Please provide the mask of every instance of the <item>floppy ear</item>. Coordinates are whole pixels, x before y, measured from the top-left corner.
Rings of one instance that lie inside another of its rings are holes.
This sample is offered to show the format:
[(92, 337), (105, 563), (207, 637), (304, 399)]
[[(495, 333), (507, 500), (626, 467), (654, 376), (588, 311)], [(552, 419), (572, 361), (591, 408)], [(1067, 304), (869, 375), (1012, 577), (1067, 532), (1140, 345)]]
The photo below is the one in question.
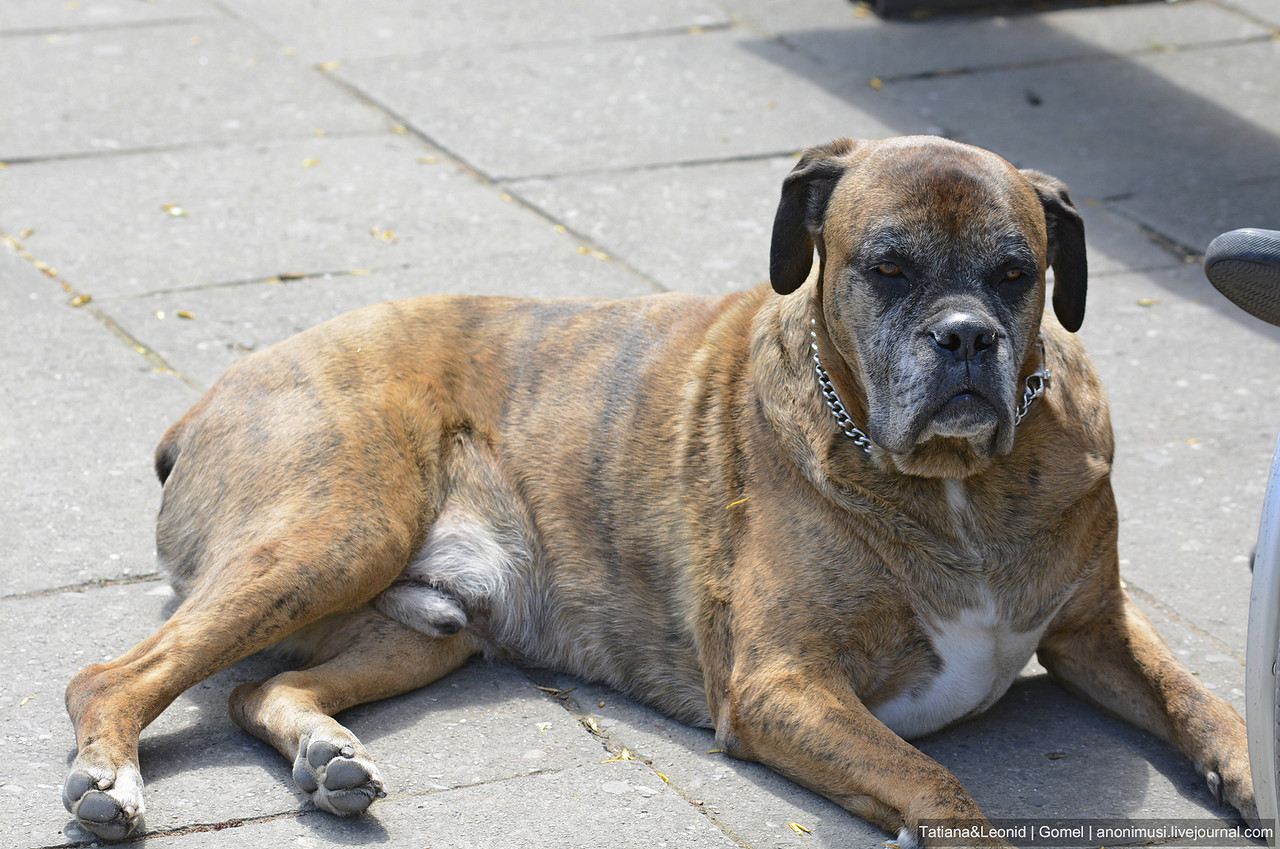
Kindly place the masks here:
[(1048, 236), (1048, 260), (1054, 272), (1054, 287), (1052, 301), (1055, 314), (1067, 331), (1076, 332), (1080, 327), (1084, 317), (1088, 275), (1083, 220), (1071, 201), (1065, 184), (1055, 178), (1033, 170), (1022, 170), (1022, 174), (1028, 179), (1039, 195), (1045, 213)]
[(795, 291), (806, 279), (811, 269), (816, 237), (820, 237), (827, 205), (834, 186), (849, 165), (846, 156), (861, 144), (846, 138), (806, 150), (784, 181), (772, 233), (770, 263), (770, 279), (775, 291), (784, 295)]

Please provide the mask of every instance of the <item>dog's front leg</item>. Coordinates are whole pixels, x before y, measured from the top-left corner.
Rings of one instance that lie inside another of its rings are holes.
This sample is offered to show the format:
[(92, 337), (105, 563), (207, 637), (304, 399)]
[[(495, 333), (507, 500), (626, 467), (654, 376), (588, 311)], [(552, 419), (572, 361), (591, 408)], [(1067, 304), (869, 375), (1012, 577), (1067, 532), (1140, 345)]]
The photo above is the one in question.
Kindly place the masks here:
[[(718, 711), (716, 737), (728, 755), (758, 762), (831, 799), (853, 813), (895, 835), (902, 849), (933, 844), (920, 825), (929, 823), (973, 826), (987, 832), (987, 820), (956, 777), (936, 762), (903, 740), (874, 717), (844, 682), (808, 680), (793, 664), (780, 664), (771, 672), (760, 670), (736, 677)], [(1007, 847), (1006, 842), (994, 837), (974, 839), (972, 846)]]
[(1118, 571), (1110, 571), (1092, 586), (1086, 585), (1066, 606), (1037, 649), (1040, 661), (1060, 683), (1130, 722), (1173, 743), (1197, 766), (1219, 803), (1231, 804), (1250, 823), (1258, 821), (1249, 766), (1245, 722), (1231, 705), (1207, 690), (1173, 655), (1144, 614), (1132, 602), (1119, 584)]

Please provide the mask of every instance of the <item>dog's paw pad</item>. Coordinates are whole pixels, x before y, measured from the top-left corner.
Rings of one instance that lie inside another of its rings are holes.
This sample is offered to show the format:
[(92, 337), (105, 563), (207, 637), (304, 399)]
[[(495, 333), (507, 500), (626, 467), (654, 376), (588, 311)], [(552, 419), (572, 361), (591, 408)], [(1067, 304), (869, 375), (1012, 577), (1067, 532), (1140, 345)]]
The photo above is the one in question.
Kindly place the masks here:
[(365, 810), (376, 799), (386, 795), (375, 765), (364, 753), (351, 744), (337, 744), (328, 740), (304, 740), (300, 746), (293, 770), (294, 782), (308, 794), (319, 809), (343, 816), (357, 814)]
[(63, 794), (64, 805), (80, 825), (97, 836), (107, 840), (123, 839), (141, 825), (145, 809), (142, 790), (142, 780), (136, 769), (126, 766), (114, 772), (107, 768), (95, 766), (74, 767), (64, 783)]

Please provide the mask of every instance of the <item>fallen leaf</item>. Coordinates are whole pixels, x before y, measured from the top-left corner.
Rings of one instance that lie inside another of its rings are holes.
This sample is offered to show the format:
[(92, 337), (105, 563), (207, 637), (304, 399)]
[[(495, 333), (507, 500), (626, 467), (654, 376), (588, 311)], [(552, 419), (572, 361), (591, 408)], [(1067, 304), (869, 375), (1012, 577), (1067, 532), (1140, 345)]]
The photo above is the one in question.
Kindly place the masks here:
[(186, 310), (178, 310), (176, 314), (179, 318), (190, 320), (194, 320), (195, 318), (194, 314)]
[(324, 71), (331, 71), (336, 70), (342, 66), (342, 62), (337, 60), (323, 61), (317, 65), (317, 69)]
[(624, 747), (619, 754), (600, 763), (604, 764), (626, 761), (634, 761), (635, 757), (628, 749)]
[(307, 158), (302, 161), (302, 166), (307, 168), (314, 167), (320, 164), (320, 160), (317, 158)]
[(1062, 759), (1067, 757), (1067, 754), (1064, 752), (1050, 752), (1045, 755), (1047, 759), (1054, 760)]
[(409, 132), (407, 126), (400, 124), (394, 124), (389, 128), (392, 133), (403, 135)]
[(285, 272), (277, 275), (277, 279), (281, 281), (290, 281), (302, 279), (307, 276), (305, 273), (297, 272)]
[(47, 276), (52, 277), (56, 277), (56, 271), (45, 263), (35, 259), (32, 263), (35, 267)]
[(25, 239), (31, 236), (35, 231), (31, 228), (27, 228), (19, 233), (19, 239)]
[(582, 720), (582, 722), (588, 729), (597, 734), (603, 733), (594, 718), (590, 716), (585, 716)]
[(187, 215), (186, 211), (176, 203), (167, 203), (160, 206), (162, 210), (172, 217), (186, 217)]
[(78, 294), (69, 301), (69, 304), (74, 307), (79, 307), (89, 303), (92, 301), (92, 296), (85, 294)]
[(27, 696), (22, 699), (19, 705), (20, 707), (24, 706), (34, 698), (33, 696)]
[(788, 822), (787, 824), (794, 832), (801, 834), (812, 834), (811, 830), (800, 824), (793, 822)]
[(882, 89), (884, 85), (883, 80), (877, 77), (874, 77), (869, 80), (869, 84), (872, 89), (878, 90)]
[(1145, 307), (1150, 307), (1156, 305), (1160, 303), (1159, 299), (1151, 298), (1142, 298), (1137, 301), (1138, 305)]

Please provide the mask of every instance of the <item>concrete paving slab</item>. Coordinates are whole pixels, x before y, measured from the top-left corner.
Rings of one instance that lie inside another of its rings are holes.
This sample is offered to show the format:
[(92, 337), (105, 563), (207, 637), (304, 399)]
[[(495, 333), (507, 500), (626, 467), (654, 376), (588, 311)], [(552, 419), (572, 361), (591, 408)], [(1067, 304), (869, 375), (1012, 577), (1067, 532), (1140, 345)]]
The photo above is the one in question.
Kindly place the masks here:
[[(495, 179), (774, 155), (797, 150), (817, 140), (851, 134), (886, 135), (895, 121), (864, 106), (860, 109), (804, 80), (825, 75), (819, 66), (784, 46), (736, 32), (713, 31), (709, 33), (532, 47), (518, 50), (456, 49), (418, 57), (348, 62), (334, 72), (449, 151), (466, 151), (466, 161)], [(922, 123), (904, 111), (898, 126)], [(880, 104), (892, 114), (892, 102)]]
[(805, 5), (747, 1), (744, 13), (836, 73), (856, 74), (859, 78), (887, 80), (918, 75), (967, 72), (989, 68), (1025, 68), (1121, 54), (1146, 54), (1182, 46), (1270, 38), (1268, 29), (1249, 18), (1215, 5), (1194, 2), (1117, 5), (1098, 15), (1097, 10), (1076, 8), (1032, 14), (943, 16), (925, 20), (878, 21), (870, 14), (817, 14)]
[(178, 145), (313, 135), (317, 131), (338, 133), (385, 130), (386, 118), (274, 44), (234, 21), (208, 19), (183, 23), (73, 31), (58, 35), (5, 36), (0, 56), (0, 78), (21, 82), (0, 88), (0, 114), (25, 116), (0, 125), (0, 162)]
[(165, 835), (149, 839), (144, 845), (164, 849), (207, 849), (235, 841), (240, 845), (314, 847), (378, 843), (396, 846), (429, 846), (435, 849), (472, 849), (491, 846), (518, 849), (616, 847), (623, 849), (728, 849), (738, 845), (673, 793), (663, 790), (645, 769), (630, 763), (591, 766), (470, 787), (410, 799), (384, 800), (359, 819), (343, 819), (317, 814), (238, 824), (228, 830)]
[(1228, 825), (1236, 821), (1234, 812), (1218, 807), (1191, 763), (1170, 746), (1107, 715), (1073, 697), (1044, 676), (1019, 677), (1008, 694), (985, 715), (919, 742), (921, 749), (947, 766), (967, 787), (990, 817), (1004, 819), (1148, 819), (1153, 820), (1196, 819)]
[(1244, 227), (1280, 229), (1280, 206), (1275, 202), (1280, 193), (1280, 175), (1262, 175), (1254, 178), (1215, 186), (1210, 193), (1199, 187), (1185, 190), (1171, 189), (1134, 195), (1111, 204), (1112, 208), (1181, 244), (1203, 253), (1210, 241), (1221, 233)]
[(379, 302), (423, 295), (450, 293), (536, 297), (584, 296), (625, 297), (653, 292), (652, 288), (616, 263), (562, 249), (552, 254), (527, 253), (472, 257), (453, 257), (428, 267), (350, 275), (322, 275), (302, 280), (188, 289), (103, 301), (101, 307), (163, 358), (176, 371), (196, 385), (206, 387), (239, 358), (348, 311)]
[(768, 245), (783, 178), (797, 162), (792, 156), (711, 164), (695, 167), (674, 167), (550, 179), (527, 180), (508, 184), (508, 190), (547, 214), (609, 249), (631, 265), (670, 290), (723, 294), (768, 280)]
[(1267, 0), (1231, 0), (1226, 4), (1231, 8), (1241, 11), (1256, 20), (1275, 27), (1280, 27), (1280, 8)]
[(77, 29), (88, 29), (125, 24), (148, 23), (211, 17), (222, 17), (223, 13), (204, 0), (151, 0), (142, 3), (135, 0), (70, 0), (66, 2), (49, 2), (45, 0), (7, 0), (0, 9), (0, 34), (20, 32), (27, 33)]
[(624, 0), (597, 7), (574, 0), (554, 0), (540, 5), (536, 14), (504, 14), (491, 4), (450, 0), (427, 5), (411, 0), (380, 0), (377, 4), (352, 0), (286, 0), (265, 5), (248, 0), (223, 0), (223, 5), (271, 33), (277, 39), (320, 61), (326, 61), (420, 54), (467, 45), (498, 47), (577, 40), (594, 40), (647, 33), (727, 26), (731, 21), (720, 7), (705, 0)]
[(555, 267), (580, 258), (580, 242), (555, 230), (555, 224), (503, 199), (500, 192), (469, 175), (411, 137), (389, 133), (377, 136), (329, 137), (12, 166), (0, 174), (0, 227), (9, 232), (34, 231), (25, 241), (32, 253), (94, 297), (130, 295), (276, 277), (362, 270), (436, 269), (442, 279), (471, 256), (521, 257), (530, 263), (529, 277), (551, 280), (533, 268), (540, 261)]
[(1124, 575), (1134, 584), (1157, 597), (1183, 617), (1237, 647), (1243, 647), (1250, 577), (1246, 560), (1255, 538), (1271, 455), (1280, 422), (1280, 391), (1273, 371), (1280, 358), (1280, 332), (1246, 315), (1213, 291), (1196, 263), (1179, 267), (1140, 275), (1115, 275), (1093, 283), (1082, 335), (1108, 391), (1117, 443), (1114, 484), (1121, 513), (1120, 544)]
[[(567, 692), (570, 711), (590, 717), (610, 740), (615, 749), (623, 748), (662, 776), (675, 789), (744, 846), (800, 847), (816, 838), (825, 846), (879, 845), (886, 835), (824, 798), (805, 789), (764, 766), (730, 758), (719, 749), (711, 730), (682, 724), (618, 694), (610, 688), (551, 673), (534, 672), (536, 679)], [(810, 833), (789, 827), (793, 821)]]
[(158, 505), (159, 489), (150, 465), (155, 443), (173, 416), (195, 400), (195, 392), (173, 377), (154, 373), (152, 364), (111, 333), (88, 307), (77, 309), (68, 305), (68, 294), (6, 246), (0, 245), (0, 324), (7, 342), (0, 349), (0, 478), (8, 482), (1, 538), (6, 555), (0, 574), (0, 597), (107, 578), (154, 572), (154, 533), (149, 524)]
[[(1065, 179), (1077, 194), (1100, 198), (1122, 198), (1133, 192), (1164, 196), (1173, 191), (1192, 192), (1191, 203), (1210, 205), (1240, 182), (1280, 174), (1280, 115), (1272, 108), (1277, 96), (1277, 77), (1270, 73), (1280, 56), (1280, 41), (1100, 61), (1072, 67), (1016, 70), (924, 79), (888, 85), (881, 92), (914, 109), (960, 140), (995, 149), (1018, 165), (1031, 165)], [(856, 104), (870, 111), (866, 94)]]

